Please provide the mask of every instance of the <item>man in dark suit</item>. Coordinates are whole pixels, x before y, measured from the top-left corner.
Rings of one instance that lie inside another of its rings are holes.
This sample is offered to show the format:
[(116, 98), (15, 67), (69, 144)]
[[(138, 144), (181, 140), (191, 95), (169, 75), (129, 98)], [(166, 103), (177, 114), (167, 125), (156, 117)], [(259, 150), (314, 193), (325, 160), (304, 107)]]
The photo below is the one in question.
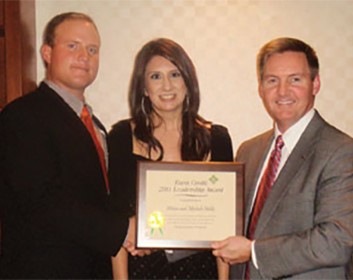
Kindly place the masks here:
[(104, 153), (100, 159), (94, 137), (99, 141), (100, 148), (106, 154), (104, 128), (94, 116), (92, 135), (80, 118), (81, 110), (88, 107), (88, 118), (91, 113), (90, 108), (85, 104), (84, 91), (95, 79), (98, 72), (100, 39), (98, 31), (92, 19), (86, 15), (78, 13), (65, 13), (54, 17), (48, 24), (44, 33), (41, 54), (46, 67), (46, 78), (35, 91), (11, 103), (0, 114), (0, 200), (2, 228), (2, 250), (0, 260), (0, 278), (35, 278), (78, 279), (107, 278), (111, 276), (111, 268), (110, 257), (116, 254), (125, 239), (128, 225), (128, 218), (119, 214), (116, 207), (112, 206), (109, 185), (106, 179)]
[[(243, 143), (238, 150), (236, 160), (245, 163), (245, 236), (234, 236), (213, 244), (214, 254), (230, 264), (244, 264), (231, 266), (231, 278), (263, 279), (280, 278), (313, 279), (344, 279), (349, 265), (353, 242), (353, 139), (326, 122), (313, 107), (315, 97), (320, 90), (319, 63), (315, 51), (307, 44), (299, 40), (291, 38), (278, 38), (264, 45), (258, 54), (257, 65), (260, 96), (268, 113), (274, 121), (274, 128)], [(277, 144), (275, 149), (275, 141), (278, 137)]]

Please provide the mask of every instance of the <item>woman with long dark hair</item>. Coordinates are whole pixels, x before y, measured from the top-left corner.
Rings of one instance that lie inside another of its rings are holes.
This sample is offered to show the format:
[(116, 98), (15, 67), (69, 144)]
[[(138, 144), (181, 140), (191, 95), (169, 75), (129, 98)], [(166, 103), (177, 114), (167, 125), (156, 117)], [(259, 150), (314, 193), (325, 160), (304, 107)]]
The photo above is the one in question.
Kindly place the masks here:
[[(207, 121), (198, 114), (200, 99), (199, 87), (194, 65), (182, 47), (173, 41), (168, 39), (161, 38), (149, 42), (143, 46), (136, 57), (129, 90), (130, 119), (120, 121), (114, 125), (109, 134), (108, 141), (110, 157), (110, 164), (109, 168), (112, 196), (120, 196), (120, 200), (127, 202), (124, 211), (128, 211), (131, 217), (130, 222), (133, 226), (135, 222), (136, 178), (136, 168), (137, 160), (170, 161), (232, 161), (233, 155), (231, 139), (226, 128)], [(216, 260), (209, 251), (199, 251), (185, 250), (165, 251), (161, 250), (142, 257), (129, 255), (127, 260), (127, 251), (122, 247), (117, 257), (113, 259), (114, 273), (116, 279), (218, 279)]]

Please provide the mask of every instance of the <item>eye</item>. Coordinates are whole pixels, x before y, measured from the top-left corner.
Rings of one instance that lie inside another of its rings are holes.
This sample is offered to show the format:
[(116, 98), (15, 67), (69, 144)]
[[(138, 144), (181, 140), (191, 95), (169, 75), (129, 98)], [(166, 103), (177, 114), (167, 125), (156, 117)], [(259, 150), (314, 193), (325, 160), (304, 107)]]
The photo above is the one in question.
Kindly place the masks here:
[(90, 55), (94, 55), (98, 53), (98, 47), (92, 46), (91, 46), (87, 48), (87, 50)]
[(76, 50), (78, 45), (78, 44), (74, 42), (71, 42), (67, 44), (67, 47), (71, 50)]
[(161, 75), (158, 73), (152, 73), (150, 76), (151, 79), (153, 80), (157, 80), (161, 78)]
[(269, 87), (274, 86), (278, 84), (278, 78), (274, 77), (269, 77), (265, 78), (264, 82), (263, 82), (266, 87)]
[(302, 77), (300, 76), (295, 75), (297, 76), (292, 76), (290, 80), (291, 83), (300, 83), (302, 81)]
[(171, 73), (171, 77), (176, 78), (177, 78), (181, 77), (181, 73), (178, 71), (174, 71)]

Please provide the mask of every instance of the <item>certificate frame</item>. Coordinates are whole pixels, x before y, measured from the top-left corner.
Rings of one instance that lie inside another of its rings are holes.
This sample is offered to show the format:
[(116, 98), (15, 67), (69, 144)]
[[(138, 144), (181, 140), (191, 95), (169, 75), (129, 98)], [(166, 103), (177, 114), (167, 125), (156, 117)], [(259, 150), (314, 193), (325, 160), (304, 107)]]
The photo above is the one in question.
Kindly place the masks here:
[(210, 249), (213, 241), (222, 240), (230, 236), (243, 235), (244, 211), (244, 164), (237, 162), (166, 162), (138, 161), (137, 165), (136, 242), (136, 247), (140, 249)]

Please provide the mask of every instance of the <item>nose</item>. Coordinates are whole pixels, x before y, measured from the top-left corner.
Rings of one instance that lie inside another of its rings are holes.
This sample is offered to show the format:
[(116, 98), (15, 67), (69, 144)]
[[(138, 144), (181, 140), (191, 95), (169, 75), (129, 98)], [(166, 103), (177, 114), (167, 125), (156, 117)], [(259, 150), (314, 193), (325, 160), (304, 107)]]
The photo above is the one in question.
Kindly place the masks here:
[(279, 85), (278, 92), (279, 95), (283, 96), (287, 94), (288, 88), (288, 83), (285, 81), (281, 81)]
[(171, 89), (172, 85), (172, 83), (169, 77), (165, 77), (163, 80), (163, 88), (164, 90), (168, 90)]
[(78, 56), (79, 60), (85, 61), (87, 60), (89, 55), (87, 49), (83, 47), (80, 47), (78, 52)]

